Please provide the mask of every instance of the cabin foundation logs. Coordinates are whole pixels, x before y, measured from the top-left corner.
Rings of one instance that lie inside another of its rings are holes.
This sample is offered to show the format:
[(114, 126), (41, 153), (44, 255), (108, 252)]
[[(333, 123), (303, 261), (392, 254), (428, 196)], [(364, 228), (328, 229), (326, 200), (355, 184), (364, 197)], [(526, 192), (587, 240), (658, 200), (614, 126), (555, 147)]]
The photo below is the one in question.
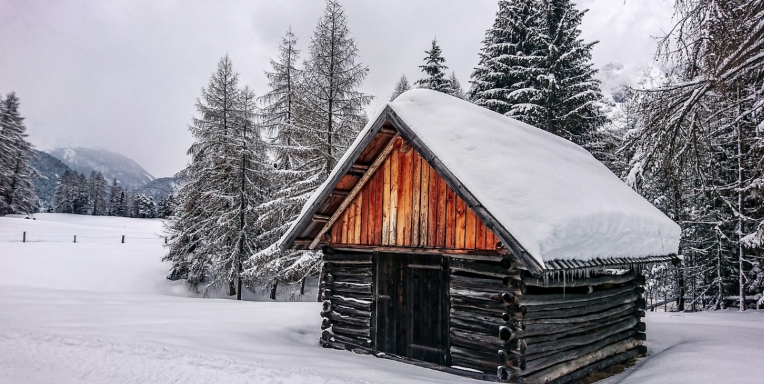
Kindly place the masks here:
[(372, 263), (372, 253), (334, 253), (330, 248), (324, 248), (324, 264), (320, 284), (321, 298), (323, 302), (321, 314), (323, 331), (320, 340), (322, 346), (370, 353), (372, 346), (371, 324), (372, 320), (372, 278), (373, 274)]

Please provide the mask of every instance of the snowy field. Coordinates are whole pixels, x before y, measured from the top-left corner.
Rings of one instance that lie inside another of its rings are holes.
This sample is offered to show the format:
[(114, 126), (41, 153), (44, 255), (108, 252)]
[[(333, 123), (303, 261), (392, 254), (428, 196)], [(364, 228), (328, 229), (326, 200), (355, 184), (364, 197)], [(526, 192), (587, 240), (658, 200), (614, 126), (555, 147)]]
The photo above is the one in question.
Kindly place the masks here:
[[(402, 383), (467, 383), (476, 381), (368, 356), (321, 348), (317, 342), (320, 332), (319, 302), (272, 302), (203, 298), (188, 293), (180, 283), (164, 279), (168, 266), (159, 261), (163, 253), (160, 221), (41, 213), (34, 221), (16, 217), (0, 217), (0, 383)], [(760, 363), (764, 344), (764, 311), (724, 312), (691, 314), (647, 313), (649, 355), (632, 368), (601, 383), (764, 383), (764, 365)], [(21, 233), (27, 231), (27, 243), (21, 243)], [(249, 299), (258, 300), (260, 296), (248, 294)]]

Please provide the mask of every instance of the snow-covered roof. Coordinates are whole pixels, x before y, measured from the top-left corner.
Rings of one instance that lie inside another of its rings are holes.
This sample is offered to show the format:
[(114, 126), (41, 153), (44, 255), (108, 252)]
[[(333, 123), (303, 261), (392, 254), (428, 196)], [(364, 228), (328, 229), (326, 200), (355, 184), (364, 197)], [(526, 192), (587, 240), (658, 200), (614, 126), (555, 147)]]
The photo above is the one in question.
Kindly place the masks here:
[[(381, 115), (392, 111), (411, 132), (414, 143), (434, 156), (466, 193), (494, 219), (500, 230), (494, 232), (505, 242), (518, 243), (543, 269), (552, 260), (587, 260), (613, 258), (637, 259), (678, 253), (680, 227), (622, 181), (584, 149), (566, 140), (537, 128), (448, 95), (434, 91), (417, 89), (406, 92), (378, 112), (363, 130), (328, 179), (305, 205), (301, 215), (311, 215), (310, 208), (333, 188), (338, 176), (342, 175), (359, 151), (358, 147), (366, 143)], [(298, 220), (282, 239), (288, 239), (302, 220)]]

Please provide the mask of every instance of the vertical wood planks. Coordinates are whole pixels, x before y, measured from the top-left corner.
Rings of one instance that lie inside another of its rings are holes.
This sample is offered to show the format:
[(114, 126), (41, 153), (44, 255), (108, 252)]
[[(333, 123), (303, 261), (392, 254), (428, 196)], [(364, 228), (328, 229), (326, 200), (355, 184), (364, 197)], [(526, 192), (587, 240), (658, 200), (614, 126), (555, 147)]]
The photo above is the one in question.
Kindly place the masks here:
[(455, 193), (428, 163), (413, 149), (406, 150), (404, 143), (396, 141), (394, 149), (346, 209), (330, 231), (332, 243), (343, 244), (458, 249), (494, 250), (498, 240), (469, 207)]

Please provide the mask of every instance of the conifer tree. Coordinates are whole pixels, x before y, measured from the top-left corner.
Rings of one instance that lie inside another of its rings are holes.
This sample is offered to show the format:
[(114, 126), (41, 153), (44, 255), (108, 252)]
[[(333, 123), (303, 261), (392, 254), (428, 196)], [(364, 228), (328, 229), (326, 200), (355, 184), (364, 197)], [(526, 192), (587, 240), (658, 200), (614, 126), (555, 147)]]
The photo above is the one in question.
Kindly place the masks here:
[(123, 192), (122, 188), (118, 183), (116, 179), (113, 179), (113, 182), (109, 189), (109, 193), (108, 216), (121, 216), (124, 214), (121, 210), (123, 203)]
[(454, 72), (453, 71), (449, 79), (449, 88), (450, 88), (448, 93), (453, 96), (464, 100), (466, 96), (461, 85)]
[(255, 95), (250, 89), (238, 89), (238, 74), (233, 71), (230, 59), (226, 56), (218, 63), (218, 68), (196, 104), (200, 117), (194, 119), (190, 129), (195, 139), (189, 151), (193, 161), (181, 173), (187, 181), (178, 192), (183, 201), (176, 214), (169, 221), (169, 253), (164, 259), (174, 263), (170, 276), (187, 276), (187, 282), (193, 289), (202, 284), (205, 293), (214, 288), (227, 287), (229, 294), (241, 299), (243, 262), (251, 254), (259, 251), (257, 208), (262, 204), (265, 194), (263, 190), (267, 183), (267, 163), (259, 129), (255, 121)]
[(102, 215), (107, 214), (108, 210), (107, 208), (108, 194), (108, 186), (106, 181), (101, 172), (92, 171), (89, 180), (89, 185), (90, 201), (91, 205), (90, 209), (92, 215)]
[(539, 30), (541, 44), (538, 53), (543, 58), (538, 69), (538, 89), (531, 93), (530, 106), (519, 105), (511, 114), (533, 125), (568, 139), (580, 145), (586, 145), (599, 127), (606, 121), (597, 104), (602, 97), (598, 81), (594, 76), (596, 72), (591, 63), (591, 51), (594, 43), (584, 43), (580, 36), (580, 23), (586, 11), (578, 11), (570, 0), (544, 0), (540, 6), (543, 13), (542, 26)]
[(11, 213), (32, 213), (36, 207), (37, 199), (32, 179), (37, 174), (30, 164), (33, 156), (32, 146), (26, 139), (26, 128), (23, 122), (24, 118), (19, 114), (19, 100), (14, 93), (9, 93), (2, 102), (0, 108), (0, 215)]
[(411, 87), (405, 75), (406, 74), (403, 74), (396, 84), (393, 92), (389, 100), (390, 101), (394, 101), (398, 96), (407, 91), (411, 89)]
[(442, 51), (437, 43), (437, 39), (433, 39), (431, 49), (426, 51), (425, 52), (424, 64), (419, 66), (419, 67), (426, 76), (421, 79), (416, 81), (415, 84), (422, 88), (429, 89), (449, 94), (452, 87), (446, 77), (445, 70), (449, 68), (444, 64), (446, 59), (442, 57)]
[(536, 90), (536, 77), (540, 74), (539, 51), (541, 45), (539, 30), (541, 19), (539, 0), (501, 0), (493, 26), (487, 30), (479, 56), (481, 61), (471, 74), (469, 99), (474, 103), (501, 114), (510, 114), (514, 107), (514, 115), (519, 115), (523, 105), (529, 103)]
[[(347, 26), (347, 20), (342, 7), (337, 0), (327, 0), (323, 16), (316, 27), (308, 49), (308, 56), (303, 65), (303, 74), (299, 89), (300, 99), (295, 110), (293, 144), (289, 144), (290, 160), (288, 166), (281, 165), (290, 176), (281, 180), (289, 180), (263, 209), (272, 213), (263, 220), (272, 223), (281, 222), (277, 229), (279, 236), (291, 225), (306, 200), (326, 178), (366, 122), (364, 108), (372, 98), (358, 91), (369, 70), (358, 61), (358, 50)], [(293, 282), (318, 273), (320, 262), (317, 252), (302, 252), (288, 251), (282, 254), (275, 242), (270, 247), (251, 258), (248, 263), (248, 272), (253, 279), (269, 284), (274, 284), (278, 281)]]

